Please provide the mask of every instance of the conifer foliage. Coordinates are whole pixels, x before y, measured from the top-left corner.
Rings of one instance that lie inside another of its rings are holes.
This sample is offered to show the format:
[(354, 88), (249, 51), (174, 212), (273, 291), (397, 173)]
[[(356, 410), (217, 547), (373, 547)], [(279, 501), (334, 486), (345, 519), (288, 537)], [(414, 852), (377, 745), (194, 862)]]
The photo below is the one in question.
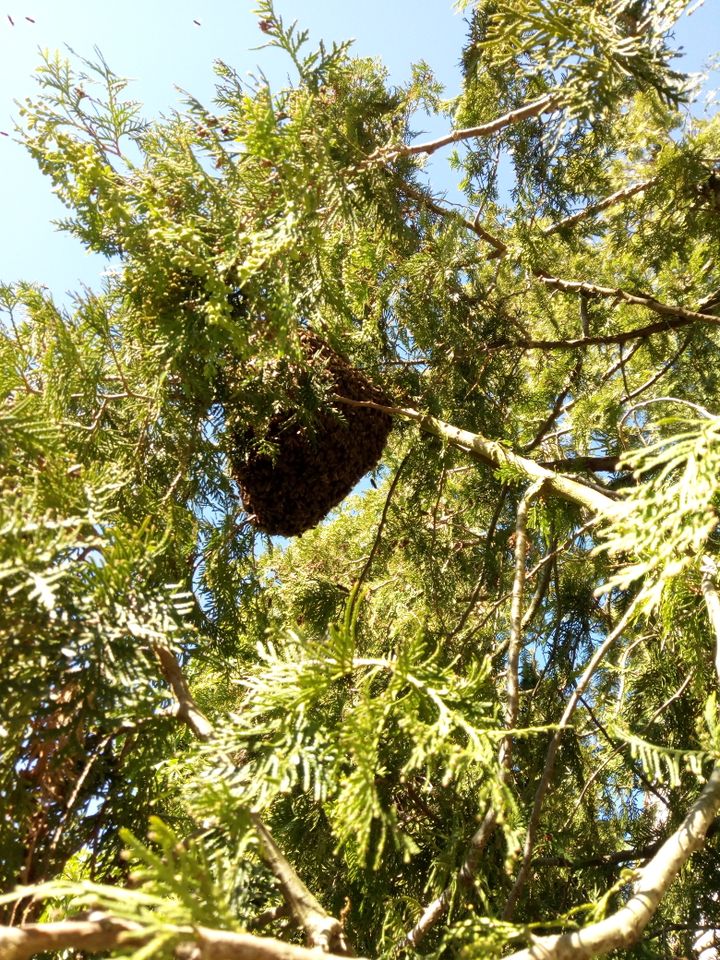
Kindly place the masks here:
[[(105, 60), (47, 55), (39, 68), (37, 96), (21, 106), (19, 135), (69, 211), (61, 227), (108, 261), (106, 282), (60, 307), (44, 288), (6, 277), (0, 289), (0, 957), (19, 960), (41, 953), (297, 960), (317, 955), (547, 958), (696, 956), (718, 936), (720, 768), (720, 597), (718, 585), (720, 478), (720, 189), (720, 120), (692, 106), (692, 83), (674, 68), (671, 27), (687, 6), (680, 0), (481, 0), (468, 6), (461, 96), (449, 101), (422, 60), (402, 87), (391, 86), (379, 62), (355, 57), (349, 45), (318, 46), (261, 0), (257, 17), (267, 43), (286, 52), (291, 79), (279, 90), (219, 62), (213, 108), (187, 98), (177, 112), (149, 121)], [(267, 466), (263, 510), (311, 517), (312, 529), (283, 541), (267, 537), (236, 481), (248, 462)], [(374, 430), (371, 478), (325, 519), (317, 503), (365, 439)], [(466, 199), (451, 203), (424, 168), (428, 155), (447, 158)], [(426, 113), (441, 119), (448, 134), (430, 141), (416, 135)], [(313, 483), (299, 476), (304, 456), (313, 456)]]

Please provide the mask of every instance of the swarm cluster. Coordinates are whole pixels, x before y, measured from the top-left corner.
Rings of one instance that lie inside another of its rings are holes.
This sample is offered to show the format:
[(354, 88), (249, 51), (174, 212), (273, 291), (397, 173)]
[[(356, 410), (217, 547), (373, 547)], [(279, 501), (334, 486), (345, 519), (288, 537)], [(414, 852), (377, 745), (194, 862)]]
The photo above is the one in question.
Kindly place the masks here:
[[(234, 476), (238, 484), (243, 503), (252, 523), (259, 529), (271, 535), (294, 536), (314, 527), (350, 492), (355, 485), (380, 459), (392, 425), (392, 416), (376, 409), (327, 402), (315, 413), (311, 423), (303, 422), (294, 408), (282, 410), (271, 418), (265, 436), (259, 439), (251, 428), (238, 428), (233, 433), (230, 457)], [(335, 395), (358, 401), (372, 401), (386, 405), (390, 403), (386, 395), (361, 372), (336, 352), (321, 337), (304, 329), (300, 334), (303, 350), (314, 372), (322, 377), (329, 397)], [(298, 381), (308, 376), (307, 370), (297, 370)]]

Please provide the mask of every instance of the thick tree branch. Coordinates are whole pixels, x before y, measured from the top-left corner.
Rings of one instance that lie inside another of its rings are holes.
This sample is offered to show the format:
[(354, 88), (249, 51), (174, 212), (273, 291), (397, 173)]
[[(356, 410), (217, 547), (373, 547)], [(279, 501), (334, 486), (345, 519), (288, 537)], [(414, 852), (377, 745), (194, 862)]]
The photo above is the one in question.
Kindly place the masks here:
[(544, 489), (602, 516), (611, 516), (617, 512), (618, 506), (610, 492), (606, 493), (547, 469), (537, 462), (514, 453), (497, 441), (487, 439), (477, 434), (457, 428), (427, 414), (408, 408), (388, 406), (369, 401), (359, 401), (337, 396), (336, 401), (353, 406), (370, 407), (416, 422), (421, 430), (465, 451), (479, 461), (498, 468), (506, 468), (532, 481), (544, 481)]
[[(37, 954), (67, 950), (97, 953), (130, 946), (139, 947), (150, 942), (156, 931), (148, 931), (139, 925), (109, 917), (102, 916), (85, 920), (70, 920), (53, 923), (27, 924), (16, 927), (0, 927), (0, 960), (25, 960)], [(336, 956), (269, 938), (202, 927), (177, 927), (166, 932), (177, 941), (176, 956), (201, 960), (314, 960), (320, 956), (332, 960)]]
[(580, 960), (604, 954), (616, 949), (626, 949), (637, 941), (658, 907), (669, 886), (692, 854), (702, 847), (708, 830), (720, 810), (720, 766), (716, 766), (698, 799), (692, 807), (677, 830), (668, 838), (654, 857), (641, 869), (631, 897), (620, 910), (603, 920), (580, 930), (558, 935), (536, 938), (530, 947), (512, 954), (507, 960)]

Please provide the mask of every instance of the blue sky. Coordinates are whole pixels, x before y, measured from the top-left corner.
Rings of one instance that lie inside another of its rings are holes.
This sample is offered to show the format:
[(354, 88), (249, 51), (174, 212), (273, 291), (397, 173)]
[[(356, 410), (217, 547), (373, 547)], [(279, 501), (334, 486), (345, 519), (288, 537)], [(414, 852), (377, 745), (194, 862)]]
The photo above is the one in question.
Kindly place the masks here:
[[(207, 103), (213, 96), (213, 59), (222, 58), (243, 73), (260, 65), (274, 86), (283, 82), (289, 66), (278, 51), (253, 49), (264, 42), (253, 12), (254, 0), (124, 0), (108, 4), (83, 0), (7, 0), (5, 9), (0, 8), (0, 129), (12, 135), (0, 137), (0, 206), (3, 228), (0, 238), (0, 280), (30, 279), (46, 284), (59, 298), (82, 283), (96, 286), (103, 264), (98, 258), (88, 256), (76, 241), (52, 228), (51, 221), (65, 213), (32, 161), (12, 138), (15, 101), (35, 92), (32, 74), (39, 63), (38, 48), (62, 49), (67, 45), (88, 58), (97, 44), (116, 73), (133, 79), (131, 95), (145, 104), (145, 116), (151, 118), (178, 105), (177, 85)], [(412, 61), (426, 59), (445, 86), (448, 97), (458, 92), (460, 79), (459, 60), (465, 29), (462, 17), (453, 10), (450, 0), (349, 0), (277, 0), (276, 9), (286, 20), (296, 19), (311, 31), (311, 41), (355, 38), (355, 53), (379, 57), (389, 69), (392, 80), (399, 82), (407, 78)], [(676, 31), (677, 41), (688, 53), (679, 65), (690, 72), (700, 70), (708, 56), (720, 46), (720, 0), (708, 0), (691, 18), (684, 17)], [(438, 171), (441, 187), (452, 188), (451, 172)], [(720, 83), (716, 72), (709, 83)]]

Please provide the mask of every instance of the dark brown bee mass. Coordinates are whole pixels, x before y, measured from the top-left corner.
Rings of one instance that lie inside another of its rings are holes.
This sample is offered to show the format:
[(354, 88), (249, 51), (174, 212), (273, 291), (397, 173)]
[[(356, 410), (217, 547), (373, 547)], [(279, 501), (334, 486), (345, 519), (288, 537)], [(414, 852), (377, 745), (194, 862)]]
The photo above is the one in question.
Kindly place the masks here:
[[(272, 416), (262, 446), (252, 430), (240, 428), (233, 433), (232, 466), (245, 509), (254, 525), (267, 534), (289, 536), (297, 535), (317, 525), (379, 461), (392, 425), (392, 416), (372, 408), (338, 404), (320, 406), (310, 425), (300, 422), (295, 409), (284, 410)], [(387, 406), (390, 402), (383, 392), (314, 333), (304, 330), (299, 333), (303, 349), (314, 371), (320, 373), (327, 386), (327, 393), (359, 401), (373, 401)]]

